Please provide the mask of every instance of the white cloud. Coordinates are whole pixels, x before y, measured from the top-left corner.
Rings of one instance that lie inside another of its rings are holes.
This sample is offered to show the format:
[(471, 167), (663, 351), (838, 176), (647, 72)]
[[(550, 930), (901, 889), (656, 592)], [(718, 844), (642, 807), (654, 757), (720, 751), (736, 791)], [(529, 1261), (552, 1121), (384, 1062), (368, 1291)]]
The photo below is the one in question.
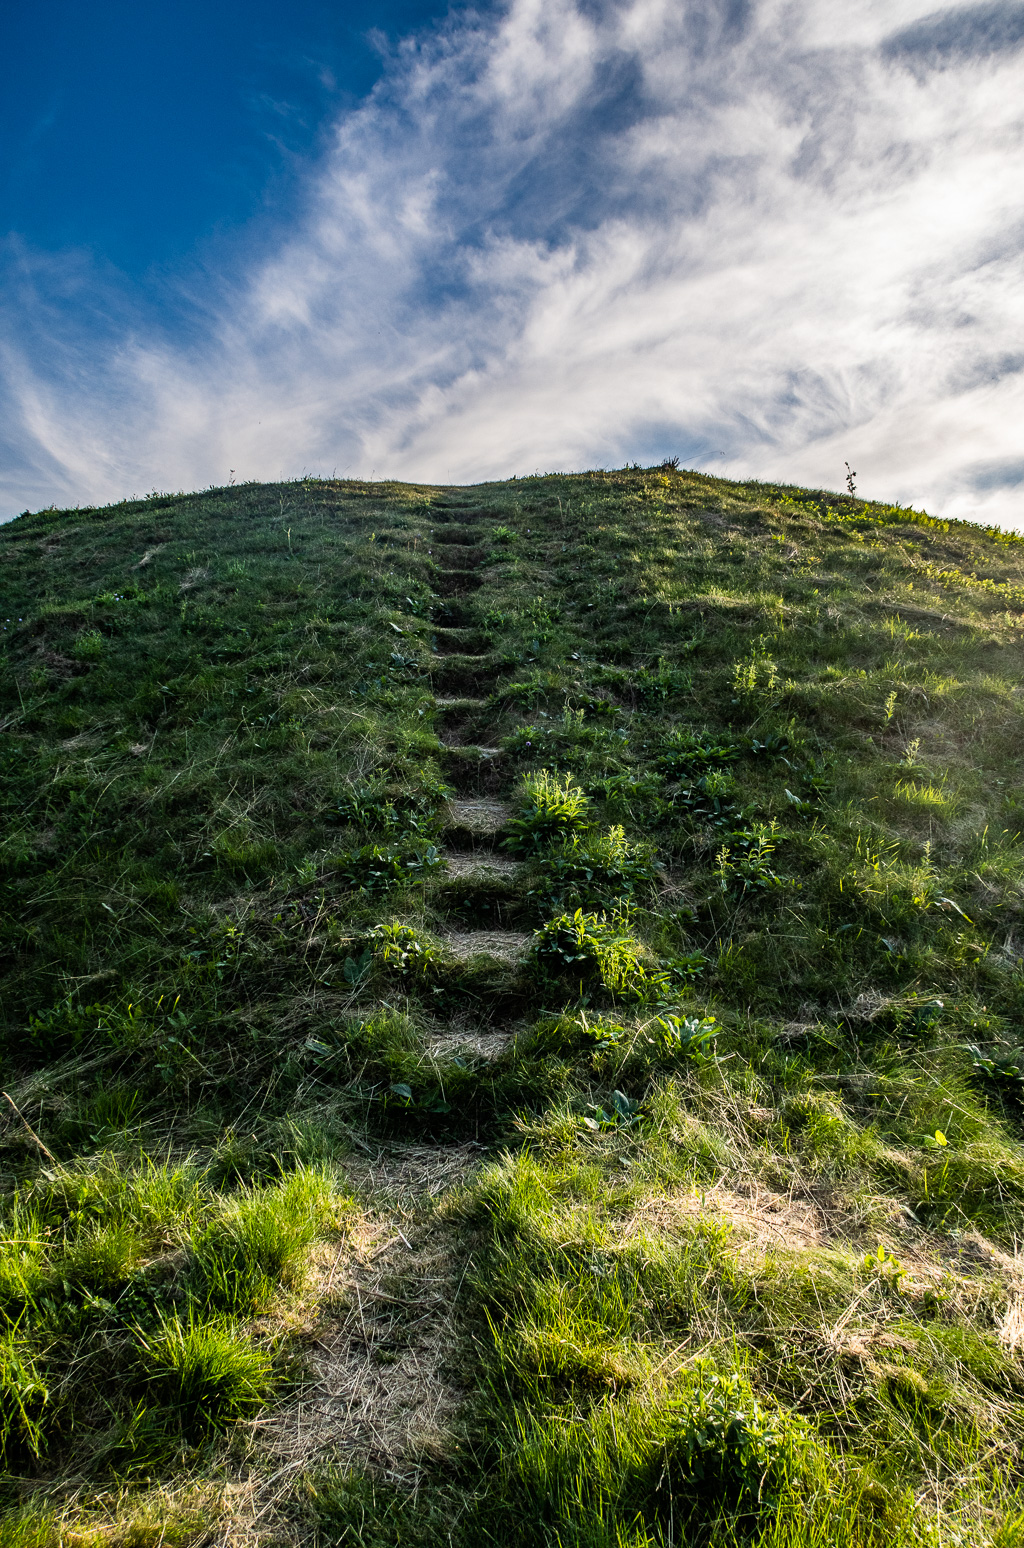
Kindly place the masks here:
[(810, 0), (512, 0), (499, 15), (470, 17), (406, 43), (368, 103), (339, 123), (327, 158), (310, 172), (306, 215), (245, 273), (194, 276), (187, 321), (161, 331), (125, 302), (114, 283), (13, 253), (9, 269), (18, 292), (4, 329), (9, 507), (107, 499), (152, 489), (316, 471), (457, 481), (679, 453), (687, 464), (838, 487), (849, 457), (863, 493), (975, 518), (1024, 525), (1024, 226), (1019, 171), (1024, 125), (1024, 9), (1008, 0), (942, 12), (908, 1), (850, 0), (837, 37), (835, 6)]

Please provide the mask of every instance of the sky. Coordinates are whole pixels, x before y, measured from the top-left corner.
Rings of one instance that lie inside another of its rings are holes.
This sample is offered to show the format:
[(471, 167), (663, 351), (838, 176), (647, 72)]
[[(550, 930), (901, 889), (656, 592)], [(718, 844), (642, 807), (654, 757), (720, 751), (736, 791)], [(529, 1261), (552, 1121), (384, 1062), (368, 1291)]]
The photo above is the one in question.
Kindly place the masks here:
[(941, 7), (914, 0), (487, 0), (442, 9), (419, 0), (204, 0), (6, 2), (0, 84), (0, 518), (47, 505), (97, 504), (147, 492), (313, 475), (453, 483), (663, 459), (727, 475), (841, 488), (850, 462), (861, 494), (946, 515), (1024, 528), (1024, 0)]

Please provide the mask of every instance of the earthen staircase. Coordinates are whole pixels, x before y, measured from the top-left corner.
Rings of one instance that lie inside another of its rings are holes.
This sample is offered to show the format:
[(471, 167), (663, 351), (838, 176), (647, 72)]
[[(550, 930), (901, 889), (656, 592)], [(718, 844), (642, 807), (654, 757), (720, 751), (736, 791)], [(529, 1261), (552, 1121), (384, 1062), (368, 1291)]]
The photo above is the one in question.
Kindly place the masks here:
[[(483, 955), (511, 965), (523, 958), (530, 934), (502, 927), (502, 902), (520, 866), (499, 851), (500, 836), (511, 810), (498, 793), (502, 786), (502, 751), (488, 734), (492, 712), (484, 692), (500, 671), (500, 661), (488, 652), (482, 619), (472, 597), (481, 584), (480, 570), (486, 558), (485, 534), (472, 520), (475, 510), (451, 500), (433, 508), (432, 555), (437, 566), (433, 584), (440, 602), (435, 609), (434, 646), (437, 660), (432, 678), (436, 707), (435, 724), (443, 747), (447, 777), (458, 795), (450, 801), (445, 841), (449, 875), (461, 894), (460, 920), (446, 934), (450, 951), (463, 960)], [(467, 907), (475, 887), (479, 902), (475, 920), (466, 921)]]

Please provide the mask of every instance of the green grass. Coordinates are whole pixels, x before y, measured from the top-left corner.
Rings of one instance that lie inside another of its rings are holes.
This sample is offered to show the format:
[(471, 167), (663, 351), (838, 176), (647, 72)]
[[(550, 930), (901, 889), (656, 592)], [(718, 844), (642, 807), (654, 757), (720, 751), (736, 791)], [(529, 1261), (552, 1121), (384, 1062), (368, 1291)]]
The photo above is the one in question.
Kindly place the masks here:
[[(0, 1545), (188, 1543), (210, 1527), (263, 1541), (565, 1548), (1024, 1543), (1024, 1310), (1017, 1252), (1024, 1230), (1024, 774), (1024, 545), (1014, 536), (818, 490), (717, 480), (666, 466), (516, 480), (467, 490), (309, 480), (26, 515), (0, 530), (0, 961), (0, 1216), (0, 1444), (6, 1475)], [(349, 1353), (330, 1368), (345, 1426), (334, 1451), (280, 1456), (267, 1436), (325, 1389), (318, 1362), (348, 1328)], [(404, 1373), (367, 1429), (353, 1420), (358, 1363)], [(432, 1371), (439, 1428), (413, 1442), (398, 1422), (420, 1367)]]

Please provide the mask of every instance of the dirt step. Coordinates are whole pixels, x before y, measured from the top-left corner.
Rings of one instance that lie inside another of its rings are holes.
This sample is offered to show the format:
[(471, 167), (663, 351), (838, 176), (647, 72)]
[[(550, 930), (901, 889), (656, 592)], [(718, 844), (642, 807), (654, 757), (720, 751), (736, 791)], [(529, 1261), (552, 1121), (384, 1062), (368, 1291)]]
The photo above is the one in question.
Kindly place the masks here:
[(431, 889), (433, 905), (447, 915), (444, 930), (478, 932), (493, 931), (518, 931), (533, 927), (537, 923), (538, 911), (534, 899), (523, 896), (516, 866), (500, 869), (485, 861), (504, 858), (486, 852), (466, 853), (464, 866), (458, 864), (458, 856), (448, 850), (449, 870)]
[(471, 602), (463, 602), (454, 597), (443, 601), (439, 599), (431, 609), (431, 621), (434, 627), (453, 628), (463, 627), (481, 631), (482, 622), (478, 611)]
[(451, 499), (441, 504), (432, 505), (430, 509), (432, 513), (441, 510), (457, 512), (468, 518), (483, 519), (507, 519), (509, 512), (470, 501), (461, 502)]
[[(442, 731), (446, 778), (460, 795), (473, 796), (496, 795), (504, 782), (505, 765), (503, 749), (467, 745), (447, 740)], [(457, 730), (451, 734), (456, 737), (461, 733)]]
[(460, 697), (474, 697), (472, 689), (485, 685), (487, 679), (496, 676), (501, 669), (500, 663), (489, 657), (476, 657), (460, 655), (436, 658), (431, 673), (435, 696), (439, 693), (456, 694)]
[(455, 879), (467, 878), (485, 883), (494, 880), (513, 880), (523, 869), (523, 863), (489, 850), (471, 851), (447, 851), (444, 856), (448, 864), (447, 877)]
[(465, 733), (460, 724), (449, 731), (441, 730), (445, 778), (461, 796), (497, 796), (507, 781), (508, 767), (504, 748), (483, 748), (475, 743), (464, 743), (458, 739)]
[(448, 1431), (466, 1396), (449, 1374), (458, 1345), (456, 1310), (465, 1268), (465, 1251), (452, 1228), (421, 1219), (432, 1198), (460, 1184), (485, 1155), (480, 1145), (441, 1147), (387, 1146), (345, 1163), (352, 1184), (374, 1202), (361, 1233), (321, 1262), (313, 1287), (322, 1308), (309, 1349), (309, 1376), (290, 1403), (257, 1422), (261, 1438), (286, 1470), (323, 1459), (368, 1467), (405, 1486), (413, 1486), (447, 1443)]
[(432, 631), (436, 650), (438, 654), (486, 654), (488, 638), (482, 631), (464, 627), (454, 627), (438, 626)]
[(449, 834), (467, 836), (471, 839), (492, 838), (500, 833), (511, 814), (511, 808), (506, 802), (488, 797), (454, 799), (449, 801), (450, 822), (446, 830)]
[(443, 938), (448, 949), (457, 960), (465, 962), (475, 957), (490, 957), (506, 965), (519, 963), (525, 958), (533, 938), (532, 932), (497, 929), (489, 930), (470, 930), (448, 929)]
[(451, 569), (438, 571), (433, 577), (434, 589), (439, 596), (458, 595), (479, 588), (482, 584), (482, 577), (476, 569)]
[(467, 670), (476, 671), (483, 669), (496, 668), (499, 664), (498, 659), (490, 652), (479, 652), (457, 651), (452, 650), (444, 659), (445, 663), (445, 669), (450, 669), (456, 666), (464, 666)]
[[(376, 1204), (386, 1199), (408, 1205), (420, 1199), (433, 1197), (462, 1181), (468, 1170), (480, 1161), (482, 1147), (476, 1143), (430, 1146), (394, 1142), (370, 1143), (345, 1158), (344, 1169), (349, 1180), (359, 1191), (370, 1194)], [(396, 1249), (398, 1241), (392, 1241), (389, 1246)]]
[(506, 750), (499, 746), (484, 745), (474, 742), (464, 742), (458, 739), (461, 731), (456, 726), (450, 733), (442, 732), (440, 739), (444, 747), (457, 756), (457, 762), (468, 766), (490, 764), (504, 757)]
[[(479, 700), (471, 695), (457, 700), (439, 702), (435, 722), (438, 733), (449, 746), (483, 746), (489, 751), (494, 750), (489, 739), (494, 733), (494, 713), (487, 701)], [(446, 657), (445, 666), (451, 664), (452, 658)]]
[(448, 570), (454, 567), (476, 568), (486, 559), (487, 553), (484, 548), (476, 544), (441, 543), (433, 556), (436, 564), (441, 570)]
[(483, 772), (483, 765), (492, 765), (505, 757), (505, 749), (499, 746), (484, 745), (474, 741), (462, 741), (463, 727), (458, 723), (449, 729), (442, 728), (439, 734), (442, 745), (447, 749), (452, 756), (453, 763), (468, 773), (475, 769)]
[(454, 546), (481, 547), (487, 535), (478, 528), (450, 523), (431, 534), (431, 541), (445, 547)]

